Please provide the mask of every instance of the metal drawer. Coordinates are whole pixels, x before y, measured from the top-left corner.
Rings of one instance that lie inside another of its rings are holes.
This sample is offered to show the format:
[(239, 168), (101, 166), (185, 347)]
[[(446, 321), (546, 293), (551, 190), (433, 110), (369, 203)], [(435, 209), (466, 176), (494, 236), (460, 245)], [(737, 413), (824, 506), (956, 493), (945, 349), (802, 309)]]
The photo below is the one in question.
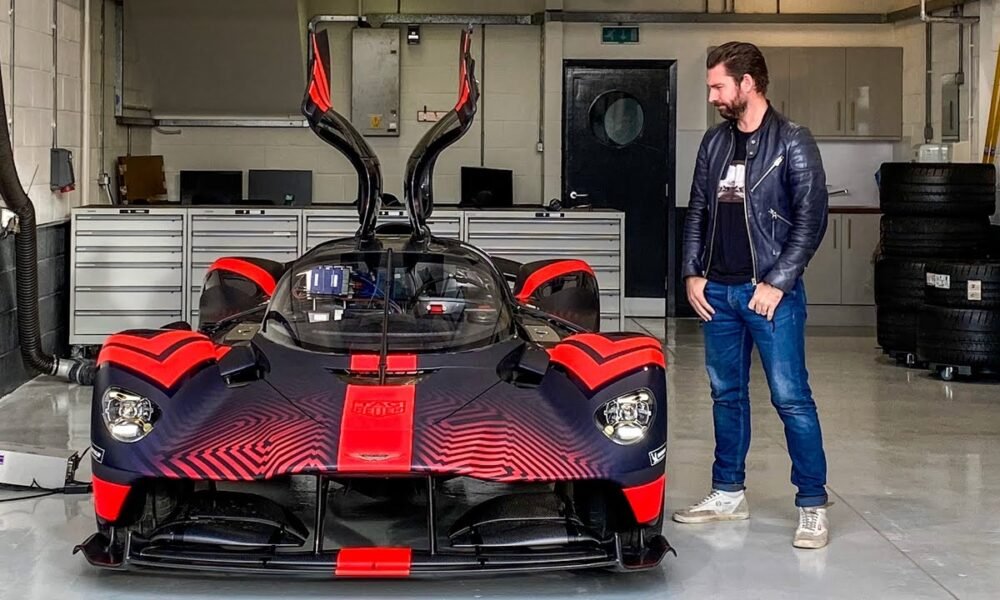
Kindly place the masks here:
[(82, 287), (162, 287), (177, 288), (183, 286), (183, 270), (181, 264), (164, 264), (160, 263), (139, 265), (118, 263), (96, 265), (88, 263), (77, 263), (74, 284), (77, 288)]
[(546, 239), (554, 235), (585, 237), (600, 235), (621, 237), (621, 221), (617, 219), (568, 217), (563, 213), (539, 213), (543, 216), (522, 216), (501, 218), (470, 216), (468, 220), (469, 236), (470, 241), (476, 236), (485, 234), (496, 235), (532, 236), (537, 238)]
[(621, 247), (620, 237), (608, 235), (591, 235), (583, 236), (563, 233), (547, 235), (543, 238), (536, 235), (531, 235), (511, 233), (505, 234), (487, 234), (479, 233), (469, 235), (469, 243), (480, 248), (502, 248), (506, 250), (537, 250), (549, 247), (572, 253), (617, 252)]
[(194, 234), (191, 239), (192, 250), (197, 251), (212, 249), (243, 248), (268, 250), (278, 248), (296, 250), (298, 245), (298, 235), (294, 232), (234, 232), (230, 233)]
[(138, 264), (167, 264), (181, 266), (183, 261), (183, 250), (137, 248), (127, 249), (103, 249), (78, 247), (75, 257), (78, 267), (82, 265), (103, 265), (107, 263), (119, 264), (124, 263), (134, 266)]
[(297, 249), (234, 248), (218, 249), (199, 249), (191, 253), (191, 262), (192, 272), (197, 269), (205, 269), (217, 259), (225, 257), (247, 257), (267, 259), (282, 262), (292, 261), (298, 257)]
[(619, 291), (615, 290), (614, 291), (600, 292), (600, 309), (603, 314), (619, 314), (621, 301)]
[(145, 214), (140, 215), (132, 214), (75, 214), (75, 231), (77, 235), (93, 232), (122, 232), (128, 234), (133, 232), (148, 235), (151, 231), (157, 234), (182, 233), (184, 218), (182, 214), (163, 215)]
[(74, 316), (74, 334), (79, 335), (104, 336), (130, 329), (156, 329), (175, 321), (181, 320), (181, 311), (164, 311), (120, 312), (112, 313), (92, 311), (83, 311), (77, 310)]
[(191, 210), (191, 227), (194, 235), (204, 232), (288, 232), (297, 233), (299, 226), (299, 215), (301, 211), (280, 211), (280, 209), (202, 209), (197, 211)]
[(605, 333), (610, 332), (618, 332), (624, 329), (621, 324), (621, 320), (619, 316), (610, 316), (602, 314), (600, 321), (600, 331)]
[(87, 248), (175, 248), (179, 249), (183, 248), (183, 235), (180, 231), (169, 234), (155, 234), (145, 231), (111, 233), (103, 231), (96, 232), (92, 231), (77, 231), (75, 235), (76, 248), (79, 250)]
[(117, 288), (78, 288), (74, 291), (76, 311), (95, 311), (103, 313), (111, 311), (174, 311), (178, 312), (182, 310), (183, 294), (181, 287), (166, 289), (125, 289)]

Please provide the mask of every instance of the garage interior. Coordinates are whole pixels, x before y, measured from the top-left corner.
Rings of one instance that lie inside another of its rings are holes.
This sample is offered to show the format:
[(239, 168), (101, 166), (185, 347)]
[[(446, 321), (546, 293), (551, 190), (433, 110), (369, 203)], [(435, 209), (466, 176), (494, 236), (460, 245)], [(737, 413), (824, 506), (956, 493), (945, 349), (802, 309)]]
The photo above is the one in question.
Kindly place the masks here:
[[(54, 357), (92, 358), (110, 333), (183, 321), (197, 328), (203, 279), (213, 260), (235, 254), (290, 261), (329, 239), (351, 236), (358, 227), (356, 168), (310, 132), (300, 109), (307, 78), (310, 30), (329, 39), (331, 104), (363, 134), (382, 162), (383, 222), (406, 222), (404, 175), (411, 150), (455, 102), (458, 35), (470, 24), (480, 97), (474, 125), (435, 165), (433, 231), (513, 261), (580, 258), (592, 266), (600, 289), (600, 331), (630, 331), (662, 339), (666, 357), (669, 417), (664, 534), (677, 551), (652, 570), (629, 574), (585, 572), (401, 581), (312, 581), (97, 571), (72, 551), (94, 529), (94, 504), (89, 493), (49, 493), (0, 483), (0, 598), (166, 596), (311, 597), (333, 593), (347, 597), (651, 597), (989, 598), (1000, 584), (1000, 459), (1000, 386), (1000, 272), (998, 248), (995, 177), (966, 181), (950, 202), (979, 197), (961, 217), (912, 216), (898, 191), (938, 185), (922, 164), (994, 163), (1000, 7), (992, 0), (225, 0), (0, 0), (0, 65), (14, 166), (36, 214), (40, 348)], [(785, 438), (756, 355), (751, 380), (753, 442), (747, 467), (751, 520), (692, 527), (669, 522), (669, 513), (700, 500), (710, 482), (713, 449), (712, 408), (700, 326), (687, 302), (680, 272), (680, 243), (697, 152), (706, 129), (723, 121), (706, 97), (705, 58), (710, 49), (732, 39), (754, 42), (768, 58), (771, 105), (810, 129), (818, 141), (829, 186), (830, 226), (804, 277), (808, 298), (807, 359), (829, 461), (831, 543), (818, 551), (799, 551), (789, 544), (796, 518)], [(39, 373), (24, 362), (19, 340), (15, 218), (5, 209), (0, 242), (0, 468), (10, 448), (36, 447), (61, 456), (90, 449), (92, 387)], [(946, 359), (940, 350), (959, 336), (955, 309), (982, 319), (960, 339), (974, 358)], [(360, 544), (378, 544), (386, 523), (368, 520), (339, 532)], [(84, 456), (73, 478), (89, 482), (92, 460)], [(956, 302), (944, 277), (968, 291)]]

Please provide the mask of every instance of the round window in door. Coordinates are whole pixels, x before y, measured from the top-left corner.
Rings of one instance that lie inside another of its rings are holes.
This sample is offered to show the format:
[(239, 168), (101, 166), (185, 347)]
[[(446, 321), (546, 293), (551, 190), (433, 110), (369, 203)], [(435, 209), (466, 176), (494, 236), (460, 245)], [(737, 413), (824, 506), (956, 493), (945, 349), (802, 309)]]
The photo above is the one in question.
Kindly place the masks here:
[(644, 121), (644, 112), (640, 103), (635, 97), (625, 92), (617, 90), (613, 90), (601, 94), (591, 106), (589, 114), (592, 133), (603, 143), (610, 146), (620, 148), (627, 146), (634, 142), (642, 133)]

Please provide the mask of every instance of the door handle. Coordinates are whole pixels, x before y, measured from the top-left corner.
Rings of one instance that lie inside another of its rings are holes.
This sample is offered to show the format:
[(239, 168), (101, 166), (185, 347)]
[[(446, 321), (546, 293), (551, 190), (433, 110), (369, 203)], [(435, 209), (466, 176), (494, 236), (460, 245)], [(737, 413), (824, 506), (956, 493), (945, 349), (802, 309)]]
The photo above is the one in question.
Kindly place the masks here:
[(837, 121), (836, 130), (839, 131), (842, 129), (841, 103), (841, 102), (837, 100), (836, 105), (836, 115)]
[(837, 237), (837, 221), (833, 219), (832, 223), (833, 227), (833, 248), (836, 249), (838, 248)]
[(847, 223), (848, 227), (847, 232), (847, 249), (851, 249), (852, 245), (852, 220), (849, 216)]
[(850, 104), (850, 126), (852, 132), (856, 129), (856, 103), (852, 101)]
[(571, 199), (585, 198), (589, 197), (589, 194), (585, 193), (579, 193), (575, 191), (571, 191), (569, 195)]

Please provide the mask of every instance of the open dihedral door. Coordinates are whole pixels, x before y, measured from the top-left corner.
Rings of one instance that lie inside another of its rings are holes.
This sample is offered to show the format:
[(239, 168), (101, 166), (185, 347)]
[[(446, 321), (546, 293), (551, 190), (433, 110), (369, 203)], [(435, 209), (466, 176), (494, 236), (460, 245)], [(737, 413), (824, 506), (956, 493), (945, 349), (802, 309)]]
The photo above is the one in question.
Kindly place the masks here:
[(361, 135), (348, 120), (333, 109), (330, 93), (330, 56), (328, 34), (324, 31), (309, 33), (309, 51), (308, 82), (302, 106), (302, 111), (314, 133), (324, 141), (341, 151), (348, 159), (358, 174), (358, 190), (357, 195), (360, 225), (357, 235), (362, 240), (373, 239), (382, 193), (382, 174), (377, 156)]
[(592, 268), (583, 260), (569, 259), (571, 260), (541, 260), (521, 265), (514, 288), (514, 294), (518, 301), (538, 308), (572, 323), (588, 331), (599, 332), (600, 322), (600, 300), (598, 283)]
[(408, 159), (404, 181), (404, 192), (414, 238), (427, 237), (430, 233), (425, 221), (433, 212), (433, 171), (437, 159), (444, 150), (462, 137), (470, 128), (477, 110), (479, 90), (474, 73), (475, 62), (471, 55), (472, 30), (471, 26), (463, 30), (460, 44), (459, 95), (456, 105), (425, 134), (415, 148)]

